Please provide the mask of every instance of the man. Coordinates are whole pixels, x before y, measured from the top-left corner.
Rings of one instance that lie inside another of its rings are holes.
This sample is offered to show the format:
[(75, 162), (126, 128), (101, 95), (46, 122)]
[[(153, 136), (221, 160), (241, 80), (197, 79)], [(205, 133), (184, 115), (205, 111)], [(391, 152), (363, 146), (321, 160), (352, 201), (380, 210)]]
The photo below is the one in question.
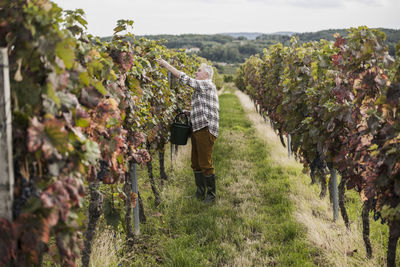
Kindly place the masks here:
[(215, 172), (213, 166), (212, 155), (214, 143), (218, 135), (219, 125), (219, 107), (218, 96), (216, 88), (212, 81), (213, 71), (212, 67), (204, 63), (199, 68), (196, 73), (196, 79), (191, 78), (186, 74), (177, 70), (164, 60), (157, 60), (159, 65), (169, 70), (175, 77), (179, 78), (180, 82), (194, 88), (194, 92), (191, 99), (191, 107), (190, 118), (192, 126), (192, 132), (191, 139), (192, 145), (191, 160), (197, 188), (196, 193), (196, 197), (207, 203), (211, 203), (215, 201), (216, 196), (215, 177)]

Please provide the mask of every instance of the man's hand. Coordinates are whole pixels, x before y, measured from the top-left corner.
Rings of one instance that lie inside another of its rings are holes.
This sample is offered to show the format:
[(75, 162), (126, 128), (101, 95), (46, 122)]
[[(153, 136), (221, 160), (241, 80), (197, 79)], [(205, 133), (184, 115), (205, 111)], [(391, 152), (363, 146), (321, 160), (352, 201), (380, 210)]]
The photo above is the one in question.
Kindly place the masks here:
[(179, 78), (181, 73), (177, 69), (172, 66), (167, 62), (163, 59), (156, 59), (156, 60), (160, 66), (165, 68), (171, 72), (175, 77)]
[(163, 59), (156, 59), (156, 60), (161, 67), (167, 67), (165, 66), (170, 65)]

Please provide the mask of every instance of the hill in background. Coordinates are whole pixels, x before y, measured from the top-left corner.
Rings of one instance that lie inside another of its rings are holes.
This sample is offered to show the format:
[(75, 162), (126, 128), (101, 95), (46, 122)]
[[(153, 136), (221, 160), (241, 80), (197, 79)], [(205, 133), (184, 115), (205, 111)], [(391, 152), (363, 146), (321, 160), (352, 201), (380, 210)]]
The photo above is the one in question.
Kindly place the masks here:
[[(337, 32), (343, 36), (347, 36), (346, 29), (331, 29), (315, 32), (296, 33), (294, 32), (278, 32), (270, 34), (255, 32), (249, 33), (239, 32), (215, 34), (211, 35), (197, 34), (167, 35), (152, 35), (136, 36), (136, 38), (144, 37), (153, 40), (167, 40), (165, 44), (168, 48), (175, 49), (184, 49), (189, 53), (195, 53), (213, 62), (225, 64), (236, 64), (244, 62), (244, 60), (252, 55), (262, 53), (263, 49), (275, 43), (279, 42), (285, 45), (289, 45), (292, 36), (297, 36), (300, 43), (312, 41), (318, 41), (321, 39), (334, 40), (333, 35)], [(377, 28), (386, 34), (386, 43), (389, 48), (389, 54), (395, 55), (395, 47), (400, 40), (400, 30), (396, 29)]]
[[(254, 40), (258, 37), (263, 35), (267, 35), (269, 34), (254, 32), (255, 33), (244, 32), (241, 32), (237, 33), (221, 33), (221, 35), (223, 35), (230, 36), (235, 38), (244, 37), (249, 40)], [(275, 32), (277, 33), (272, 33), (272, 35), (281, 35), (290, 36), (296, 33), (294, 32)]]

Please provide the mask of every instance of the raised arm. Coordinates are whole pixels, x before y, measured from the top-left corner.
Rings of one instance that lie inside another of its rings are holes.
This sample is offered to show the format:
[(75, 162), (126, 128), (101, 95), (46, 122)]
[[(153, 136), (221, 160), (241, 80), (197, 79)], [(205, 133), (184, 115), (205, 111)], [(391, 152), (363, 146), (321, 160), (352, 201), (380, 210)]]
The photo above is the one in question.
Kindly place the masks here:
[(164, 67), (172, 73), (172, 75), (173, 75), (178, 78), (180, 77), (181, 72), (169, 64), (169, 63), (162, 59), (157, 59), (157, 61), (161, 67)]
[(197, 70), (196, 75), (196, 79), (193, 79), (183, 72), (178, 71), (178, 70), (169, 64), (169, 63), (162, 59), (160, 59), (156, 61), (158, 62), (160, 66), (164, 67), (170, 71), (175, 77), (179, 78), (180, 82), (189, 86), (199, 91), (203, 91), (211, 89), (213, 86), (212, 82), (207, 78), (213, 76), (203, 68), (205, 67), (201, 67)]
[(202, 91), (209, 90), (211, 87), (210, 81), (208, 80), (198, 80), (190, 77), (186, 74), (182, 72), (179, 78), (179, 80), (180, 82), (189, 86), (195, 89), (195, 90)]

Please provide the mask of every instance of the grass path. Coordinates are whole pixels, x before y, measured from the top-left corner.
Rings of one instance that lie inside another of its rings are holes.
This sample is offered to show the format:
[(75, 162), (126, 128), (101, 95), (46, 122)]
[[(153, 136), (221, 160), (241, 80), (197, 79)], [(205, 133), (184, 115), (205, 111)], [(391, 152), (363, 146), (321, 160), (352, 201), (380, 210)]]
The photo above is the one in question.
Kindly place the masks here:
[[(170, 180), (162, 192), (163, 203), (157, 212), (152, 215), (142, 230), (143, 234), (137, 245), (136, 249), (123, 265), (129, 263), (133, 266), (151, 266), (155, 265), (176, 266), (307, 266), (322, 265), (318, 250), (307, 242), (305, 228), (293, 219), (294, 207), (289, 197), (290, 187), (289, 176), (297, 175), (295, 170), (272, 165), (268, 149), (264, 141), (257, 137), (255, 128), (249, 120), (237, 97), (233, 93), (220, 94), (220, 135), (215, 145), (214, 154), (214, 163), (216, 171), (217, 194), (218, 198), (214, 205), (207, 205), (189, 196), (194, 193), (195, 187), (189, 160), (190, 144), (180, 150), (178, 158), (174, 162), (174, 170)], [(151, 203), (151, 194), (145, 197)]]

